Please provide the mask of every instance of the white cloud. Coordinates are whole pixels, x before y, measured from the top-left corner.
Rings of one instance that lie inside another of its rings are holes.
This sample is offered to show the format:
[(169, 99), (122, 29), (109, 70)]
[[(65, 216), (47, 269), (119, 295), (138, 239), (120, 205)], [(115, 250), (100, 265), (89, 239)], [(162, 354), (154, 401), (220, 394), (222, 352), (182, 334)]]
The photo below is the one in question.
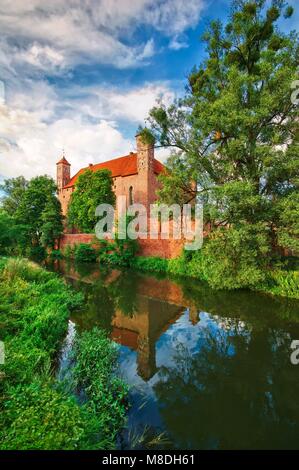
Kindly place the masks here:
[[(99, 162), (125, 153), (134, 149), (135, 144), (120, 131), (119, 124), (132, 129), (143, 123), (150, 109), (159, 97), (168, 105), (173, 99), (174, 95), (167, 83), (147, 83), (130, 89), (118, 88), (105, 84), (81, 87), (72, 81), (68, 89), (53, 85), (43, 77), (63, 74), (64, 78), (72, 75), (74, 66), (82, 65), (108, 64), (120, 69), (148, 64), (152, 57), (159, 52), (158, 43), (153, 42), (154, 30), (168, 38), (170, 48), (177, 49), (187, 46), (184, 31), (197, 25), (205, 0), (113, 0), (52, 0), (48, 2), (41, 0), (0, 0), (0, 79), (7, 83), (6, 102), (3, 87), (0, 87), (0, 174), (7, 177), (23, 174), (27, 177), (45, 173), (55, 176), (55, 164), (62, 148), (66, 149), (74, 171), (91, 162)], [(146, 32), (140, 41), (140, 32), (143, 28)]]
[(10, 177), (22, 174), (28, 178), (41, 174), (48, 174), (54, 177), (56, 169), (55, 164), (62, 152), (62, 148), (67, 149), (67, 156), (72, 164), (72, 172), (76, 172), (83, 166), (112, 158), (132, 150), (132, 143), (123, 137), (119, 130), (113, 124), (103, 120), (95, 124), (82, 122), (81, 118), (71, 119), (59, 119), (48, 125), (40, 121), (34, 112), (30, 113), (23, 111), (11, 109), (3, 104), (0, 108), (0, 134), (5, 137), (0, 140), (0, 174)]
[[(66, 97), (61, 110), (61, 98), (53, 88), (45, 82), (33, 82), (28, 80), (26, 84), (26, 90), (20, 90), (14, 94), (10, 104), (0, 103), (0, 174), (6, 177), (10, 177), (22, 174), (28, 178), (40, 174), (48, 174), (55, 177), (56, 163), (63, 147), (72, 165), (72, 174), (90, 163), (96, 163), (125, 154), (135, 149), (134, 135), (131, 139), (125, 137), (118, 128), (117, 121), (126, 120), (133, 128), (137, 128), (138, 123), (143, 123), (148, 111), (155, 103), (158, 98), (169, 104), (175, 95), (164, 84), (148, 85), (125, 92), (116, 89), (94, 87), (89, 89), (76, 88), (74, 102), (71, 97)], [(80, 93), (89, 94), (89, 100), (80, 97)], [(164, 159), (164, 154), (158, 155)]]
[(64, 68), (64, 55), (58, 51), (49, 46), (43, 46), (37, 43), (33, 43), (27, 50), (18, 52), (15, 57), (15, 60), (27, 63), (42, 70), (55, 71)]
[(90, 62), (109, 64), (119, 68), (131, 67), (139, 64), (153, 55), (155, 51), (153, 40), (149, 39), (137, 45), (132, 41), (132, 37), (137, 28), (143, 25), (148, 25), (165, 35), (169, 37), (176, 37), (187, 29), (196, 25), (204, 5), (204, 0), (135, 0), (67, 0), (53, 0), (49, 3), (42, 0), (1, 0), (0, 7), (0, 28), (2, 36), (6, 40), (5, 46), (9, 53), (2, 60), (7, 62), (8, 55), (12, 58), (4, 65), (15, 68), (25, 63), (39, 69), (58, 73), (77, 64)]
[(200, 15), (204, 7), (204, 0), (162, 0), (155, 3), (157, 7), (150, 8), (148, 14), (148, 21), (157, 29), (170, 36), (174, 34), (175, 35), (181, 33), (187, 29), (194, 26), (198, 23)]
[(182, 36), (176, 35), (170, 40), (169, 47), (170, 49), (177, 50), (183, 49), (188, 47), (188, 43), (184, 37)]
[[(93, 108), (90, 112), (94, 112), (96, 116), (116, 120), (126, 120), (138, 124), (142, 124), (147, 116), (150, 109), (156, 104), (157, 100), (162, 100), (167, 106), (173, 101), (175, 94), (167, 86), (166, 84), (146, 84), (141, 87), (132, 89), (125, 92), (118, 89), (111, 89), (102, 87), (98, 87), (91, 89)], [(97, 97), (97, 101), (93, 100), (93, 96)]]

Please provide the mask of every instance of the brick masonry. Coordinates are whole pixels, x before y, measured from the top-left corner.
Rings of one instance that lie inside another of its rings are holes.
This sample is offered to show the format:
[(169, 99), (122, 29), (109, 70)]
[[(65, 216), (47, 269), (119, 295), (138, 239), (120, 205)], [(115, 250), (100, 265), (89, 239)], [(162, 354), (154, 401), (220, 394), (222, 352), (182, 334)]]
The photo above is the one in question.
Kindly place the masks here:
[[(151, 256), (164, 258), (168, 259), (177, 257), (181, 254), (184, 244), (184, 240), (171, 240), (173, 239), (165, 240), (152, 240), (148, 239), (146, 240), (139, 240), (139, 249), (137, 255), (142, 256), (151, 257)], [(96, 248), (98, 246), (98, 242), (94, 235), (90, 234), (79, 233), (77, 234), (64, 234), (61, 238), (59, 242), (59, 249), (63, 252), (67, 246), (73, 247), (81, 243), (90, 244)]]
[[(155, 202), (157, 198), (157, 191), (160, 186), (157, 175), (164, 171), (164, 167), (160, 162), (155, 159), (153, 146), (143, 142), (141, 137), (137, 134), (136, 139), (137, 152), (124, 157), (119, 158), (95, 165), (91, 165), (87, 167), (93, 171), (103, 168), (108, 168), (111, 172), (114, 190), (116, 196), (127, 196), (127, 206), (133, 202), (143, 204), (149, 212), (150, 204)], [(153, 256), (164, 258), (173, 258), (177, 257), (181, 254), (185, 241), (172, 239), (162, 239), (152, 240), (148, 238), (145, 240), (139, 240), (139, 255), (148, 257)], [(71, 178), (70, 171), (71, 166), (64, 157), (57, 164), (57, 177), (58, 197), (61, 203), (63, 215), (67, 215), (69, 201), (79, 175), (88, 169), (84, 168)], [(94, 235), (81, 233), (74, 233), (65, 233), (60, 240), (59, 244), (61, 251), (65, 250), (66, 246), (73, 246), (82, 243), (90, 243), (96, 246), (97, 242)]]

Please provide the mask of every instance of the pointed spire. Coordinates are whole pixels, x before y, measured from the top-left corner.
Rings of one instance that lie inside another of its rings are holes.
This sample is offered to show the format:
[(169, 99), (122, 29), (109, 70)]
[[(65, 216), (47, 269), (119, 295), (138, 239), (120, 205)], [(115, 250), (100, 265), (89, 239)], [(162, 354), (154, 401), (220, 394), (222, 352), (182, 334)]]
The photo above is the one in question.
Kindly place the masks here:
[(71, 166), (69, 162), (66, 160), (65, 155), (65, 150), (63, 147), (62, 152), (62, 158), (55, 164), (59, 165), (57, 164), (63, 164)]

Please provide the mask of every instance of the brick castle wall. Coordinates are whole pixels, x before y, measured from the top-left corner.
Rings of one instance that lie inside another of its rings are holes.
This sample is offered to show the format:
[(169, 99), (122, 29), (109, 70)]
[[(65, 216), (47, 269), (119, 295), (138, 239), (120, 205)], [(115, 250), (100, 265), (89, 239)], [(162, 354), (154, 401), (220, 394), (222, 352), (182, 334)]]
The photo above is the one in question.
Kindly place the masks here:
[[(169, 259), (178, 257), (181, 253), (184, 245), (184, 240), (172, 240), (174, 239), (164, 240), (159, 239), (157, 240), (152, 240), (148, 239), (146, 240), (138, 240), (139, 245), (138, 256), (153, 257), (157, 257)], [(90, 244), (96, 248), (99, 242), (96, 239), (94, 234), (89, 234), (80, 233), (76, 234), (63, 234), (59, 241), (59, 249), (63, 252), (67, 246), (73, 247), (81, 243)]]

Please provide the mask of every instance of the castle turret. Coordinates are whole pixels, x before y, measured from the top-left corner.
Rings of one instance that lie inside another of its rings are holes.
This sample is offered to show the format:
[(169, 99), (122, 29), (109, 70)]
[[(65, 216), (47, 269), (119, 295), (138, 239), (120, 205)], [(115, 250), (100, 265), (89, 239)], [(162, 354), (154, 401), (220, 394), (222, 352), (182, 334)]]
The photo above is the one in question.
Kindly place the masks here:
[(61, 204), (62, 214), (66, 217), (69, 200), (72, 192), (72, 188), (68, 188), (64, 189), (67, 184), (69, 183), (70, 179), (70, 170), (71, 166), (69, 162), (68, 162), (63, 154), (62, 158), (56, 163), (57, 169), (57, 180), (58, 198)]
[(63, 156), (57, 163), (57, 182), (58, 192), (60, 192), (63, 188), (70, 180), (70, 167), (71, 167), (70, 163), (66, 160), (64, 154)]
[(148, 208), (150, 204), (154, 202), (155, 198), (154, 162), (154, 144), (145, 142), (143, 136), (139, 134), (136, 135), (137, 155), (137, 165), (138, 173), (140, 184), (140, 193), (139, 202), (143, 204)]

